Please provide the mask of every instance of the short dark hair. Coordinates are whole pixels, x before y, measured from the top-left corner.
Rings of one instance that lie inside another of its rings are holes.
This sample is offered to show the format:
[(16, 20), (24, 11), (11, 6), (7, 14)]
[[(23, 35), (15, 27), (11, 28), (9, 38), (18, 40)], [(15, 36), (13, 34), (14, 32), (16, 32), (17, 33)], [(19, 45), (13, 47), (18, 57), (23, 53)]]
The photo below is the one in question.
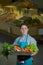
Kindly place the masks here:
[(26, 25), (29, 29), (29, 25), (24, 23), (23, 22), (20, 26), (20, 29), (22, 25)]

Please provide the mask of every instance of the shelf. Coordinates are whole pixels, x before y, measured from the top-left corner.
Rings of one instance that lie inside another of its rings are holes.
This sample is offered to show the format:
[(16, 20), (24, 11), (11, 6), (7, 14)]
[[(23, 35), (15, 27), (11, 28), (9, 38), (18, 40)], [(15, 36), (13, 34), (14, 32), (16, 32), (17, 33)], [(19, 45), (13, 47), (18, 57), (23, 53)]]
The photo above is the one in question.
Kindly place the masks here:
[(29, 26), (33, 27), (37, 27), (35, 26), (39, 27), (43, 27), (43, 23), (37, 24), (32, 23), (34, 24), (29, 24)]

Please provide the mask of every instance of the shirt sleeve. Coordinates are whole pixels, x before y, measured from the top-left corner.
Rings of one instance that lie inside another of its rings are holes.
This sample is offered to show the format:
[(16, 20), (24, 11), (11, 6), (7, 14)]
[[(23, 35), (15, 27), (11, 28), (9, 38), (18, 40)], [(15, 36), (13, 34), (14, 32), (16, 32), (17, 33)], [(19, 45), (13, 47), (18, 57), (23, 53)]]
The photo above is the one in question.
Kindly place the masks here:
[(37, 45), (37, 41), (33, 38), (30, 38), (30, 42), (36, 45)]
[(19, 39), (19, 37), (17, 38), (16, 39), (13, 44), (13, 45), (17, 45), (17, 43)]

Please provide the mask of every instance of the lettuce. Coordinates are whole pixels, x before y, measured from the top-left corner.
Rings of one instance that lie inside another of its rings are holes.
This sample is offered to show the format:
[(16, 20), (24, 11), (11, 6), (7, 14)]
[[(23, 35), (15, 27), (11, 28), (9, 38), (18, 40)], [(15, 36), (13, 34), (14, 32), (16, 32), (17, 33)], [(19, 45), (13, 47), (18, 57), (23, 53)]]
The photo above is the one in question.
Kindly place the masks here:
[(38, 50), (37, 46), (34, 44), (32, 43), (26, 46), (26, 47), (28, 50), (31, 49), (34, 51), (32, 52), (37, 52)]

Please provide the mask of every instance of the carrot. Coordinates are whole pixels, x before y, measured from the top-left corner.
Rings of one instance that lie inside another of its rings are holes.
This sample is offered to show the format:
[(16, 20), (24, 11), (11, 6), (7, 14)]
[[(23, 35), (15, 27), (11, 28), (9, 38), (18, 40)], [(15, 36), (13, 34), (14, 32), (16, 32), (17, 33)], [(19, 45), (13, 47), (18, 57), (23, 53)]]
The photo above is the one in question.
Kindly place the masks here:
[(33, 52), (33, 50), (31, 49), (28, 50), (31, 52)]
[(26, 48), (25, 48), (21, 51), (25, 52), (29, 52), (30, 51)]

